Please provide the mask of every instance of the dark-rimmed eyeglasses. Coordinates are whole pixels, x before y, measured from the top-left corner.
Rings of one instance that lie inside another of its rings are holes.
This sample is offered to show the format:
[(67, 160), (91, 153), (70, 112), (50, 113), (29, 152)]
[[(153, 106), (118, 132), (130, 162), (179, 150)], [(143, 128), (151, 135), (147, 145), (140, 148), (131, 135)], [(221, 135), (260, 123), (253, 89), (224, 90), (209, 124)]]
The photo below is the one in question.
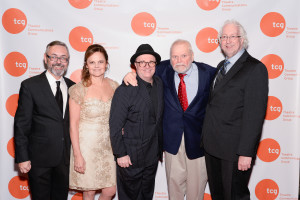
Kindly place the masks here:
[(139, 61), (141, 62), (134, 62), (137, 63), (138, 66), (141, 67), (145, 68), (147, 65), (152, 68), (153, 67), (157, 66), (156, 65), (156, 62), (152, 61), (147, 62), (143, 61)]
[(55, 55), (52, 55), (50, 56), (46, 54), (47, 58), (49, 58), (51, 62), (52, 61), (57, 62), (59, 59), (61, 63), (67, 63), (69, 60), (69, 58), (65, 57), (59, 57)]

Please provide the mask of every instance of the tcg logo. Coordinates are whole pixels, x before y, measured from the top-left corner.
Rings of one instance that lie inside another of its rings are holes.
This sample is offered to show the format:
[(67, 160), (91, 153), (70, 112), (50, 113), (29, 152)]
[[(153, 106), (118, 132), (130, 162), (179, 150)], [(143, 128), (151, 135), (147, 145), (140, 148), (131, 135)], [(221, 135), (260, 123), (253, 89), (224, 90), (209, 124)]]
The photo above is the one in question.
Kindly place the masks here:
[(154, 17), (150, 14), (146, 12), (142, 12), (134, 16), (131, 22), (131, 26), (133, 31), (138, 35), (143, 36), (148, 36), (152, 34), (155, 31), (156, 27), (156, 21)]
[(270, 179), (265, 179), (261, 181), (256, 185), (255, 192), (256, 197), (260, 200), (275, 200), (277, 197), (279, 193), (279, 188), (276, 182)]
[(270, 37), (274, 37), (278, 36), (284, 31), (286, 24), (284, 17), (279, 13), (275, 12), (270, 12), (263, 16), (260, 23), (260, 27), (262, 31), (265, 35)]
[(22, 32), (25, 28), (27, 24), (27, 19), (24, 13), (20, 10), (16, 8), (12, 8), (5, 11), (2, 17), (2, 22), (4, 29), (8, 32), (12, 34), (16, 34)]
[(218, 40), (218, 33), (214, 28), (208, 27), (199, 31), (196, 37), (196, 44), (199, 50), (203, 52), (208, 53), (214, 51), (218, 46), (219, 45)]
[(257, 155), (259, 159), (265, 162), (272, 162), (276, 160), (280, 155), (281, 149), (279, 144), (276, 140), (268, 138), (261, 141), (258, 148)]

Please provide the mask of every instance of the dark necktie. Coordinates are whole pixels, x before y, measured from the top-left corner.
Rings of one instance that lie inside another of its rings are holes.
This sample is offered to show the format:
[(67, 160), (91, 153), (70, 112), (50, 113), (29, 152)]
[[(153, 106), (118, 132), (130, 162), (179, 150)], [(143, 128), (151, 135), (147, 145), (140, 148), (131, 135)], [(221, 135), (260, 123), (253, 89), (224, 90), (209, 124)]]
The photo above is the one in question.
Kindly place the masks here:
[(62, 92), (60, 88), (60, 81), (56, 81), (57, 86), (56, 95), (55, 93), (55, 98), (60, 109), (63, 114), (63, 99)]
[[(62, 92), (60, 88), (60, 81), (56, 81), (57, 86), (56, 95), (55, 93), (55, 98), (56, 100), (60, 110), (61, 110), (61, 111), (63, 115), (63, 99)], [(64, 139), (63, 137), (64, 144), (63, 155), (65, 164), (68, 165), (69, 161), (68, 148), (69, 147), (67, 137), (68, 139), (67, 132), (65, 131), (63, 131), (64, 136), (63, 134)]]
[(214, 86), (215, 88), (217, 84), (223, 79), (226, 74), (226, 68), (227, 66), (230, 62), (227, 60), (226, 59), (223, 65), (220, 69), (216, 78)]
[(187, 109), (188, 105), (188, 101), (187, 97), (186, 86), (184, 80), (184, 76), (186, 76), (186, 74), (178, 74), (180, 78), (180, 81), (178, 89), (178, 97), (183, 110), (184, 112)]

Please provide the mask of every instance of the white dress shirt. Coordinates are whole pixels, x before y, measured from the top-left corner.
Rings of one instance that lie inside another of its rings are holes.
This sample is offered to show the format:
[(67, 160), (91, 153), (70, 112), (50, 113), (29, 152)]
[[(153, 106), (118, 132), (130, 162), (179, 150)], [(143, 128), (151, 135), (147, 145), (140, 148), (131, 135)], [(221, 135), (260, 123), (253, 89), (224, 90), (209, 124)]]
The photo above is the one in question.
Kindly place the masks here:
[(48, 81), (51, 88), (52, 92), (54, 96), (54, 98), (56, 93), (57, 87), (56, 81), (60, 81), (61, 82), (60, 84), (60, 88), (62, 92), (63, 98), (63, 117), (64, 117), (67, 101), (68, 88), (63, 77), (62, 77), (58, 80), (55, 79), (51, 73), (47, 70), (46, 75)]

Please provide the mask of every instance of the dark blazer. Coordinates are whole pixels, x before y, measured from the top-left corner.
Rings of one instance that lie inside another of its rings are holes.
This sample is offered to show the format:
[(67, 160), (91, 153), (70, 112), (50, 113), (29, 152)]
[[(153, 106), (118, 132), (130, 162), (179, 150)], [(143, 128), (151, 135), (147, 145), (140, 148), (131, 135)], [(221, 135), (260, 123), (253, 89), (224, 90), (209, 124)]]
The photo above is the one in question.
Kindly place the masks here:
[[(30, 160), (33, 165), (41, 167), (52, 167), (57, 165), (61, 161), (66, 144), (67, 156), (69, 158), (70, 152), (69, 121), (69, 112), (68, 99), (64, 119), (58, 106), (47, 79), (45, 72), (30, 78), (23, 81), (20, 88), (18, 106), (15, 116), (14, 121), (15, 158), (15, 162), (18, 163)], [(64, 78), (68, 88), (74, 84), (70, 79)], [(69, 163), (69, 159), (65, 160)]]
[[(267, 106), (268, 94), (268, 73), (265, 65), (258, 60), (250, 56), (246, 50), (241, 57), (236, 62), (214, 89), (212, 89), (206, 113), (203, 130), (203, 142), (205, 150), (208, 154), (212, 155), (218, 158), (230, 161), (237, 161), (239, 155), (255, 158), (257, 149), (260, 138)], [(219, 68), (223, 65), (224, 61), (219, 63), (218, 68)]]
[[(162, 158), (162, 125), (163, 103), (163, 87), (162, 82), (159, 77), (153, 76), (157, 84), (158, 98), (158, 106), (155, 119), (150, 115), (151, 103), (150, 96), (144, 84), (138, 79), (138, 87), (126, 86), (124, 83), (117, 88), (112, 100), (109, 124), (110, 126), (110, 135), (113, 152), (116, 158), (122, 157), (129, 154), (132, 163), (132, 167), (145, 167), (153, 164)], [(122, 133), (122, 127), (124, 132)]]
[(163, 132), (164, 150), (176, 156), (182, 139), (182, 134), (184, 133), (186, 153), (188, 158), (191, 159), (202, 157), (204, 154), (203, 148), (200, 147), (203, 119), (204, 121), (205, 110), (208, 100), (210, 86), (215, 74), (216, 69), (206, 64), (202, 63), (194, 62), (198, 68), (198, 90), (196, 96), (189, 105), (186, 111), (184, 113), (180, 104), (176, 90), (174, 79), (175, 72), (170, 64), (170, 60), (167, 60), (160, 63), (157, 68), (156, 73), (163, 80), (164, 90), (164, 100), (165, 104), (163, 122)]

